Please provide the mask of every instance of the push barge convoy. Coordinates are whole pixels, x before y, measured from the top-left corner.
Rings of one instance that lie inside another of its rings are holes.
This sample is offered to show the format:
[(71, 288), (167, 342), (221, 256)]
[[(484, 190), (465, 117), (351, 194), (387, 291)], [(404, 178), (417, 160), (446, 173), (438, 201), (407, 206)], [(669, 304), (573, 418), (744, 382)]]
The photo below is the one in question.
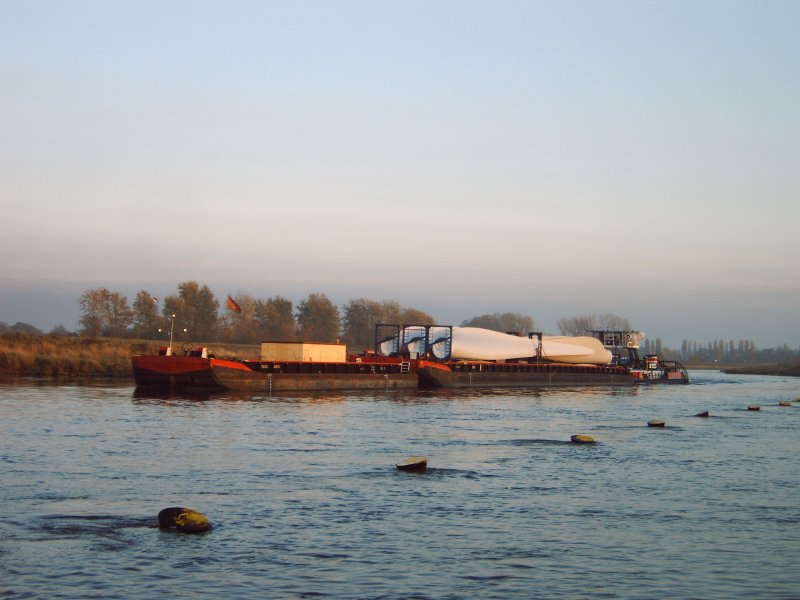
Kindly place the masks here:
[(265, 342), (261, 344), (261, 357), (253, 360), (217, 358), (207, 348), (187, 349), (181, 354), (173, 354), (171, 345), (160, 349), (159, 355), (138, 355), (131, 358), (136, 387), (175, 390), (225, 390), (274, 393), (304, 391), (328, 391), (433, 388), (541, 387), (593, 385), (629, 385), (649, 383), (689, 383), (688, 374), (680, 363), (662, 360), (654, 354), (639, 358), (638, 347), (644, 333), (632, 331), (593, 331), (582, 337), (549, 336), (533, 333), (523, 336), (480, 329), (449, 326), (380, 324), (375, 327), (375, 350), (348, 357), (345, 345), (301, 342)]

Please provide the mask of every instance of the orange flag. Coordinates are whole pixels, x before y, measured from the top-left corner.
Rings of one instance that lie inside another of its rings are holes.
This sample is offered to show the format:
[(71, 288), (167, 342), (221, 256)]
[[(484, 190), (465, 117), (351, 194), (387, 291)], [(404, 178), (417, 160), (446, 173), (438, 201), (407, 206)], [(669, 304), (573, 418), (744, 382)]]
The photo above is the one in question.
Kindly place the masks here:
[(229, 295), (227, 297), (227, 308), (232, 311), (239, 313), (241, 313), (241, 308), (235, 300)]

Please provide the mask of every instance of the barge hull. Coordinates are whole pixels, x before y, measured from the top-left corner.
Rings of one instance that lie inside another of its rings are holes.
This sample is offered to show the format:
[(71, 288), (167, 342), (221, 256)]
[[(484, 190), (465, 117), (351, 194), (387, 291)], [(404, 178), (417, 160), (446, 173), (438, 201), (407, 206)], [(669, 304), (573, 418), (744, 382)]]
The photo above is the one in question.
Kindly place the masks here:
[(212, 365), (213, 376), (220, 386), (234, 391), (257, 392), (332, 391), (406, 389), (416, 388), (418, 384), (417, 373), (323, 373), (278, 373), (244, 370), (217, 365)]
[(344, 363), (278, 362), (245, 361), (187, 356), (147, 356), (142, 355), (131, 358), (136, 387), (170, 390), (227, 390), (247, 392), (280, 392), (409, 389), (419, 387), (416, 373), (409, 362), (364, 363), (348, 362)]
[(142, 355), (133, 357), (132, 364), (134, 379), (137, 387), (146, 388), (175, 389), (188, 389), (192, 388), (207, 389), (215, 389), (221, 387), (214, 378), (210, 366), (211, 359), (198, 357), (184, 356), (154, 356)]
[(634, 385), (637, 381), (625, 369), (614, 367), (602, 367), (559, 364), (481, 363), (457, 363), (450, 365), (443, 365), (432, 363), (423, 363), (418, 366), (419, 386), (426, 388), (503, 387), (543, 387), (588, 385)]

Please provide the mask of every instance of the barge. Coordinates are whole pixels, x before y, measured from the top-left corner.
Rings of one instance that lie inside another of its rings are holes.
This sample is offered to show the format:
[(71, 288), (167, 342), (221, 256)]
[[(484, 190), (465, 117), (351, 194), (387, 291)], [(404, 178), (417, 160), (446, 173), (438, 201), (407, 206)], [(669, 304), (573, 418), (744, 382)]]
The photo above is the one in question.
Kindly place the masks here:
[[(646, 383), (689, 383), (688, 373), (679, 362), (662, 360), (654, 355), (648, 355), (642, 361), (637, 351), (645, 333), (633, 331), (589, 331), (587, 336), (546, 336), (536, 331), (523, 336), (513, 333), (502, 333), (482, 329), (447, 326), (413, 326), (379, 325), (376, 329), (376, 350), (387, 356), (407, 356), (415, 358), (420, 387), (430, 388), (489, 387), (534, 387), (608, 385), (630, 385)], [(381, 334), (381, 327), (390, 328)]]
[(542, 387), (565, 386), (606, 385), (633, 385), (638, 381), (623, 367), (595, 365), (582, 365), (551, 363), (540, 363), (524, 361), (518, 362), (458, 361), (444, 362), (435, 362), (419, 360), (418, 371), (420, 387), (435, 388), (468, 387)]
[[(262, 357), (256, 360), (248, 360), (217, 358), (205, 348), (186, 350), (183, 355), (173, 355), (169, 348), (162, 348), (158, 355), (139, 355), (132, 357), (133, 374), (137, 388), (152, 388), (177, 391), (228, 390), (246, 392), (267, 392), (378, 390), (416, 388), (418, 384), (416, 371), (410, 361), (389, 357), (353, 357), (347, 360), (341, 354), (346, 348), (342, 345), (270, 342), (262, 344)], [(266, 345), (283, 350), (278, 355), (264, 356), (263, 350)], [(315, 356), (293, 356), (306, 350)], [(333, 346), (339, 347), (331, 352)]]
[(434, 325), (377, 324), (375, 330), (375, 351), (348, 357), (346, 345), (300, 342), (262, 342), (260, 358), (251, 360), (219, 358), (205, 348), (187, 349), (180, 355), (173, 354), (171, 345), (160, 349), (159, 355), (138, 355), (131, 358), (136, 387), (172, 390), (228, 390), (255, 393), (346, 391), (425, 388), (585, 386), (594, 385), (630, 385), (648, 383), (688, 383), (688, 373), (679, 363), (648, 355), (641, 361), (638, 354), (639, 343), (645, 334), (632, 331), (593, 331), (587, 336), (546, 336), (540, 333), (531, 333), (524, 336), (481, 329)]

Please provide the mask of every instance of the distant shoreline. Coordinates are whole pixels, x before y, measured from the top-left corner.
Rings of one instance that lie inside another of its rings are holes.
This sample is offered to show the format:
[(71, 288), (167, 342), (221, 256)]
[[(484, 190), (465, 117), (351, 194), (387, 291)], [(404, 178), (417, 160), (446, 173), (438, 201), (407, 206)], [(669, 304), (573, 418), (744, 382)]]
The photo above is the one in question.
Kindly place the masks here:
[(789, 376), (800, 377), (800, 363), (794, 362), (795, 363), (745, 365), (725, 368), (720, 370), (725, 373), (730, 374), (768, 375), (781, 376)]

